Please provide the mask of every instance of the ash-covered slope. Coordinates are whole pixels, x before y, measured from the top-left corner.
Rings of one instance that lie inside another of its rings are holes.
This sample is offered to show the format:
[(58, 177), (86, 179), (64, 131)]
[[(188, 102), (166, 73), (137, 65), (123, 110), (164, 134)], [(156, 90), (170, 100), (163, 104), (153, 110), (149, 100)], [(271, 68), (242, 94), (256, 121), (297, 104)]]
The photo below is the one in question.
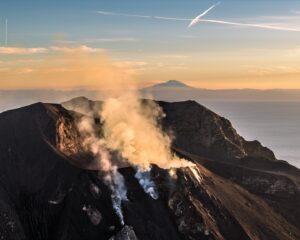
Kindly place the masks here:
[[(256, 153), (251, 155), (245, 144), (230, 125), (221, 125), (222, 119), (216, 120), (214, 114), (201, 106), (191, 102), (184, 103), (159, 103), (168, 116), (162, 121), (166, 131), (172, 131), (177, 139), (174, 144), (174, 152), (196, 163), (195, 167), (183, 168), (173, 172), (170, 178), (170, 172), (156, 167), (152, 169), (151, 176), (158, 188), (159, 198), (156, 200), (147, 195), (134, 177), (135, 169), (128, 167), (119, 170), (125, 179), (128, 201), (122, 201), (125, 225), (121, 225), (112, 204), (110, 189), (104, 184), (94, 166), (91, 157), (83, 151), (80, 144), (81, 140), (75, 124), (77, 114), (58, 105), (40, 103), (0, 114), (0, 239), (163, 239), (296, 239), (300, 239), (299, 214), (299, 170), (283, 162)], [(206, 130), (214, 144), (202, 145), (201, 135)], [(199, 134), (190, 144), (184, 144), (184, 140)], [(233, 140), (237, 147), (231, 150)], [(248, 154), (235, 155), (235, 151)], [(94, 119), (100, 126), (99, 119)], [(217, 136), (224, 131), (224, 136)]]

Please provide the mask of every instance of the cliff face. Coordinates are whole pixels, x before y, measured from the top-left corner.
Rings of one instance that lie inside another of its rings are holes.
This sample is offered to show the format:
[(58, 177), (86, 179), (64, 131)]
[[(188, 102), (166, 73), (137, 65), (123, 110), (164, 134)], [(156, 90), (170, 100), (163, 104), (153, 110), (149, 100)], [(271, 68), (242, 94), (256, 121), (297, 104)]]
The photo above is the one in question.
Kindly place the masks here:
[[(81, 138), (77, 130), (75, 122), (78, 114), (67, 110), (59, 105), (37, 103), (27, 107), (0, 114), (0, 239), (155, 239), (281, 239), (300, 239), (299, 211), (300, 193), (299, 194), (300, 171), (284, 162), (275, 160), (269, 150), (256, 143), (250, 146), (245, 146), (246, 141), (239, 136), (228, 121), (194, 102), (174, 103), (159, 102), (167, 116), (162, 123), (165, 131), (172, 131), (176, 138), (173, 149), (179, 155), (195, 163), (195, 167), (178, 169), (171, 178), (168, 171), (153, 167), (151, 177), (158, 189), (159, 197), (156, 201), (145, 193), (134, 176), (136, 171), (129, 166), (118, 170), (124, 176), (128, 200), (122, 202), (125, 226), (121, 225), (112, 204), (110, 189), (104, 184), (95, 168), (93, 159), (81, 149)], [(63, 105), (72, 110), (69, 103)], [(89, 102), (93, 108), (94, 103)]]
[(241, 137), (233, 127), (230, 121), (220, 116), (201, 105), (193, 101), (188, 101), (186, 102), (173, 103), (159, 102), (159, 103), (166, 115), (163, 124), (166, 129), (171, 129), (175, 136), (174, 146), (193, 154), (214, 158), (216, 160), (227, 160), (240, 159), (247, 156), (252, 156), (264, 158), (272, 160), (276, 159), (272, 151), (267, 148), (262, 146), (258, 141), (250, 142)]

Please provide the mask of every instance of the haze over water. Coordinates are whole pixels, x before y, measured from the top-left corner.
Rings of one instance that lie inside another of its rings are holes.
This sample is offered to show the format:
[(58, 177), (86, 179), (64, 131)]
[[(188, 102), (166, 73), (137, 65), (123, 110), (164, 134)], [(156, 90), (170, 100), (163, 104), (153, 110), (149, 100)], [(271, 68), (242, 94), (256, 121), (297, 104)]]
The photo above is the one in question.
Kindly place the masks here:
[(258, 140), (265, 146), (270, 148), (275, 154), (278, 159), (285, 160), (299, 168), (300, 166), (300, 130), (299, 126), (300, 120), (300, 102), (232, 102), (224, 101), (226, 102), (212, 101), (197, 101), (199, 102), (217, 113), (229, 119), (238, 133), (248, 140)]

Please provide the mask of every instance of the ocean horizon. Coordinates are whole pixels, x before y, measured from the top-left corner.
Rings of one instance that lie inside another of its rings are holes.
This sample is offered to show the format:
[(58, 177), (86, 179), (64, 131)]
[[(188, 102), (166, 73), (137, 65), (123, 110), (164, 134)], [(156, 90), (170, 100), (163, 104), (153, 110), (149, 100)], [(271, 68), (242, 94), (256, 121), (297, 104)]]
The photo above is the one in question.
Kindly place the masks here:
[(247, 140), (257, 140), (274, 152), (277, 159), (284, 160), (297, 167), (300, 168), (300, 129), (299, 125), (300, 121), (300, 102), (243, 102), (231, 101), (205, 101), (199, 100), (198, 102), (213, 111), (231, 121), (232, 124), (239, 134)]

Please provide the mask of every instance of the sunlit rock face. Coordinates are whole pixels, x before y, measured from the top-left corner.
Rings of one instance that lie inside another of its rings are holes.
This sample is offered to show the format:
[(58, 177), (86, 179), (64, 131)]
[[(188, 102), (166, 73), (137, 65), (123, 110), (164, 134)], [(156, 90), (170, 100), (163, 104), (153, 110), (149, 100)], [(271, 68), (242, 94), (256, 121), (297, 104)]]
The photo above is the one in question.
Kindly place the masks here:
[[(299, 170), (284, 162), (260, 156), (257, 152), (251, 156), (244, 147), (244, 140), (238, 135), (229, 122), (193, 102), (177, 103), (159, 103), (167, 116), (162, 120), (163, 128), (175, 135), (173, 150), (179, 156), (195, 163), (195, 166), (176, 169), (162, 169), (154, 165), (146, 177), (152, 182), (145, 186), (156, 187), (153, 197), (144, 189), (136, 176), (138, 170), (130, 166), (121, 166), (117, 171), (123, 176), (128, 198), (120, 203), (124, 218), (124, 226), (121, 222), (113, 206), (111, 189), (103, 180), (91, 155), (82, 148), (81, 137), (76, 126), (76, 119), (83, 114), (67, 110), (60, 105), (44, 104), (40, 103), (0, 114), (0, 239), (144, 239), (148, 240), (169, 239), (238, 239), (296, 239), (300, 238), (299, 207)], [(101, 136), (101, 122), (95, 117), (94, 122), (99, 125), (99, 133)]]

